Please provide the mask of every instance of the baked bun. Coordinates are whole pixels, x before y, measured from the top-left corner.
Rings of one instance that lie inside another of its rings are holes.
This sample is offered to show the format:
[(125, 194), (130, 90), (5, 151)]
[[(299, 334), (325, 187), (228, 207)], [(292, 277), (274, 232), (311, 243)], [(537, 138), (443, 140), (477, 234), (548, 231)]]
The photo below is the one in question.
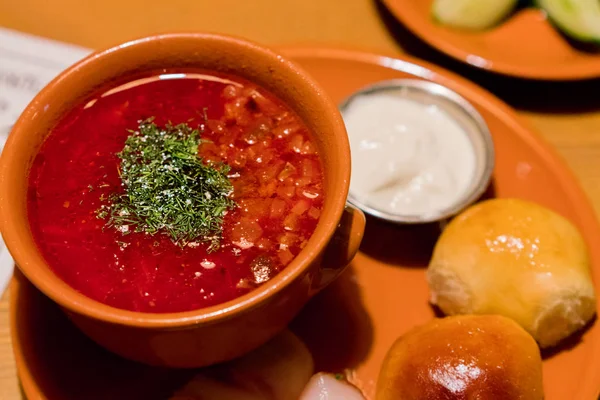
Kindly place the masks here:
[(534, 203), (513, 199), (495, 199), (482, 202), (468, 209), (449, 223), (437, 242), (427, 273), (431, 302), (436, 305), (447, 315), (466, 314), (499, 314), (515, 320), (534, 337), (541, 347), (552, 346), (582, 327), (594, 317), (596, 303), (590, 268), (590, 262), (584, 239), (574, 225), (558, 214)]
[(515, 322), (502, 316), (455, 316), (434, 320), (423, 326), (415, 328), (397, 340), (388, 352), (378, 379), (376, 400), (407, 400), (466, 399), (543, 400), (542, 375), (542, 365), (539, 349), (532, 337)]

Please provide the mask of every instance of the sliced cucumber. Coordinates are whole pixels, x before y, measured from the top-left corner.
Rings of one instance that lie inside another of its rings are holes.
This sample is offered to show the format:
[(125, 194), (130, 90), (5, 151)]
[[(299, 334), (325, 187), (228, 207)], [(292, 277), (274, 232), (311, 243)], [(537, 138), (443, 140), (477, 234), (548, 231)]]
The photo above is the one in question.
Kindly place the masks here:
[(433, 4), (432, 12), (435, 19), (442, 24), (464, 29), (473, 30), (481, 30), (489, 28), (497, 24), (509, 15), (518, 4), (519, 0), (435, 0)]
[(537, 0), (538, 6), (544, 10), (556, 26), (567, 35), (574, 39), (585, 42), (596, 42), (600, 44), (600, 0)]

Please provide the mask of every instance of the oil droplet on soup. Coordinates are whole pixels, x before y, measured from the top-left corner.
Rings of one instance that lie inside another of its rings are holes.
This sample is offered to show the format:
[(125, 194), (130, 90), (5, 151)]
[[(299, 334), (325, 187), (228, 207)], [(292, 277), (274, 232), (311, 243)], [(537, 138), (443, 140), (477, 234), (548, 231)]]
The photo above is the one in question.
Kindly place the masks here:
[[(288, 265), (306, 244), (316, 227), (324, 201), (323, 179), (320, 159), (310, 133), (298, 116), (282, 102), (260, 87), (236, 77), (201, 74), (171, 74), (141, 79), (94, 96), (65, 115), (50, 133), (33, 162), (29, 180), (28, 212), (33, 235), (49, 265), (57, 275), (75, 289), (95, 300), (115, 307), (133, 311), (158, 313), (188, 311), (221, 303), (236, 298), (267, 282)], [(201, 132), (198, 154), (204, 164), (216, 167), (225, 163), (230, 168), (227, 174), (233, 188), (231, 195), (236, 207), (223, 213), (222, 234), (219, 248), (212, 252), (203, 240), (175, 243), (166, 232), (147, 234), (127, 225), (107, 226), (105, 220), (98, 217), (98, 211), (112, 195), (125, 191), (119, 172), (119, 156), (131, 131), (138, 129), (139, 123), (150, 118), (158, 126), (185, 123)]]

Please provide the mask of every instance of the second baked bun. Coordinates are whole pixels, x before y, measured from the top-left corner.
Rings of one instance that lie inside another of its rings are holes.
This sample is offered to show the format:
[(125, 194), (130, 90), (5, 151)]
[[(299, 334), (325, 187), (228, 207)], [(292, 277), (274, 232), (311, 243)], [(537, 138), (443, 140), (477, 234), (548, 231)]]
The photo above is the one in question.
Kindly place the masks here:
[(499, 316), (456, 316), (434, 320), (410, 331), (397, 340), (388, 352), (378, 379), (376, 400), (450, 400), (454, 399), (509, 400), (543, 400), (542, 366), (539, 348), (531, 336), (512, 320)]
[(513, 199), (495, 199), (482, 202), (468, 209), (449, 223), (437, 242), (427, 273), (431, 299), (446, 315), (467, 314), (500, 314), (515, 320), (535, 338), (542, 348), (552, 346), (579, 329), (592, 319), (595, 313), (596, 302), (587, 249), (583, 237), (574, 225), (558, 214), (535, 203)]

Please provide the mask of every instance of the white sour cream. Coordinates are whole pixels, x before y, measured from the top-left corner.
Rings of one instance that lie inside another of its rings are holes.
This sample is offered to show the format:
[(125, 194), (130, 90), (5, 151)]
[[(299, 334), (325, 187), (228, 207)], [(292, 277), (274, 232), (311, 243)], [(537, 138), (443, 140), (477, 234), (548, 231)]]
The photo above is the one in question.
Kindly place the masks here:
[(474, 147), (466, 130), (439, 105), (425, 103), (406, 96), (401, 89), (374, 92), (355, 96), (342, 112), (348, 132), (352, 154), (352, 174), (350, 188), (351, 197), (370, 208), (391, 214), (411, 217), (432, 215), (447, 210), (463, 199), (475, 178), (477, 159)]

